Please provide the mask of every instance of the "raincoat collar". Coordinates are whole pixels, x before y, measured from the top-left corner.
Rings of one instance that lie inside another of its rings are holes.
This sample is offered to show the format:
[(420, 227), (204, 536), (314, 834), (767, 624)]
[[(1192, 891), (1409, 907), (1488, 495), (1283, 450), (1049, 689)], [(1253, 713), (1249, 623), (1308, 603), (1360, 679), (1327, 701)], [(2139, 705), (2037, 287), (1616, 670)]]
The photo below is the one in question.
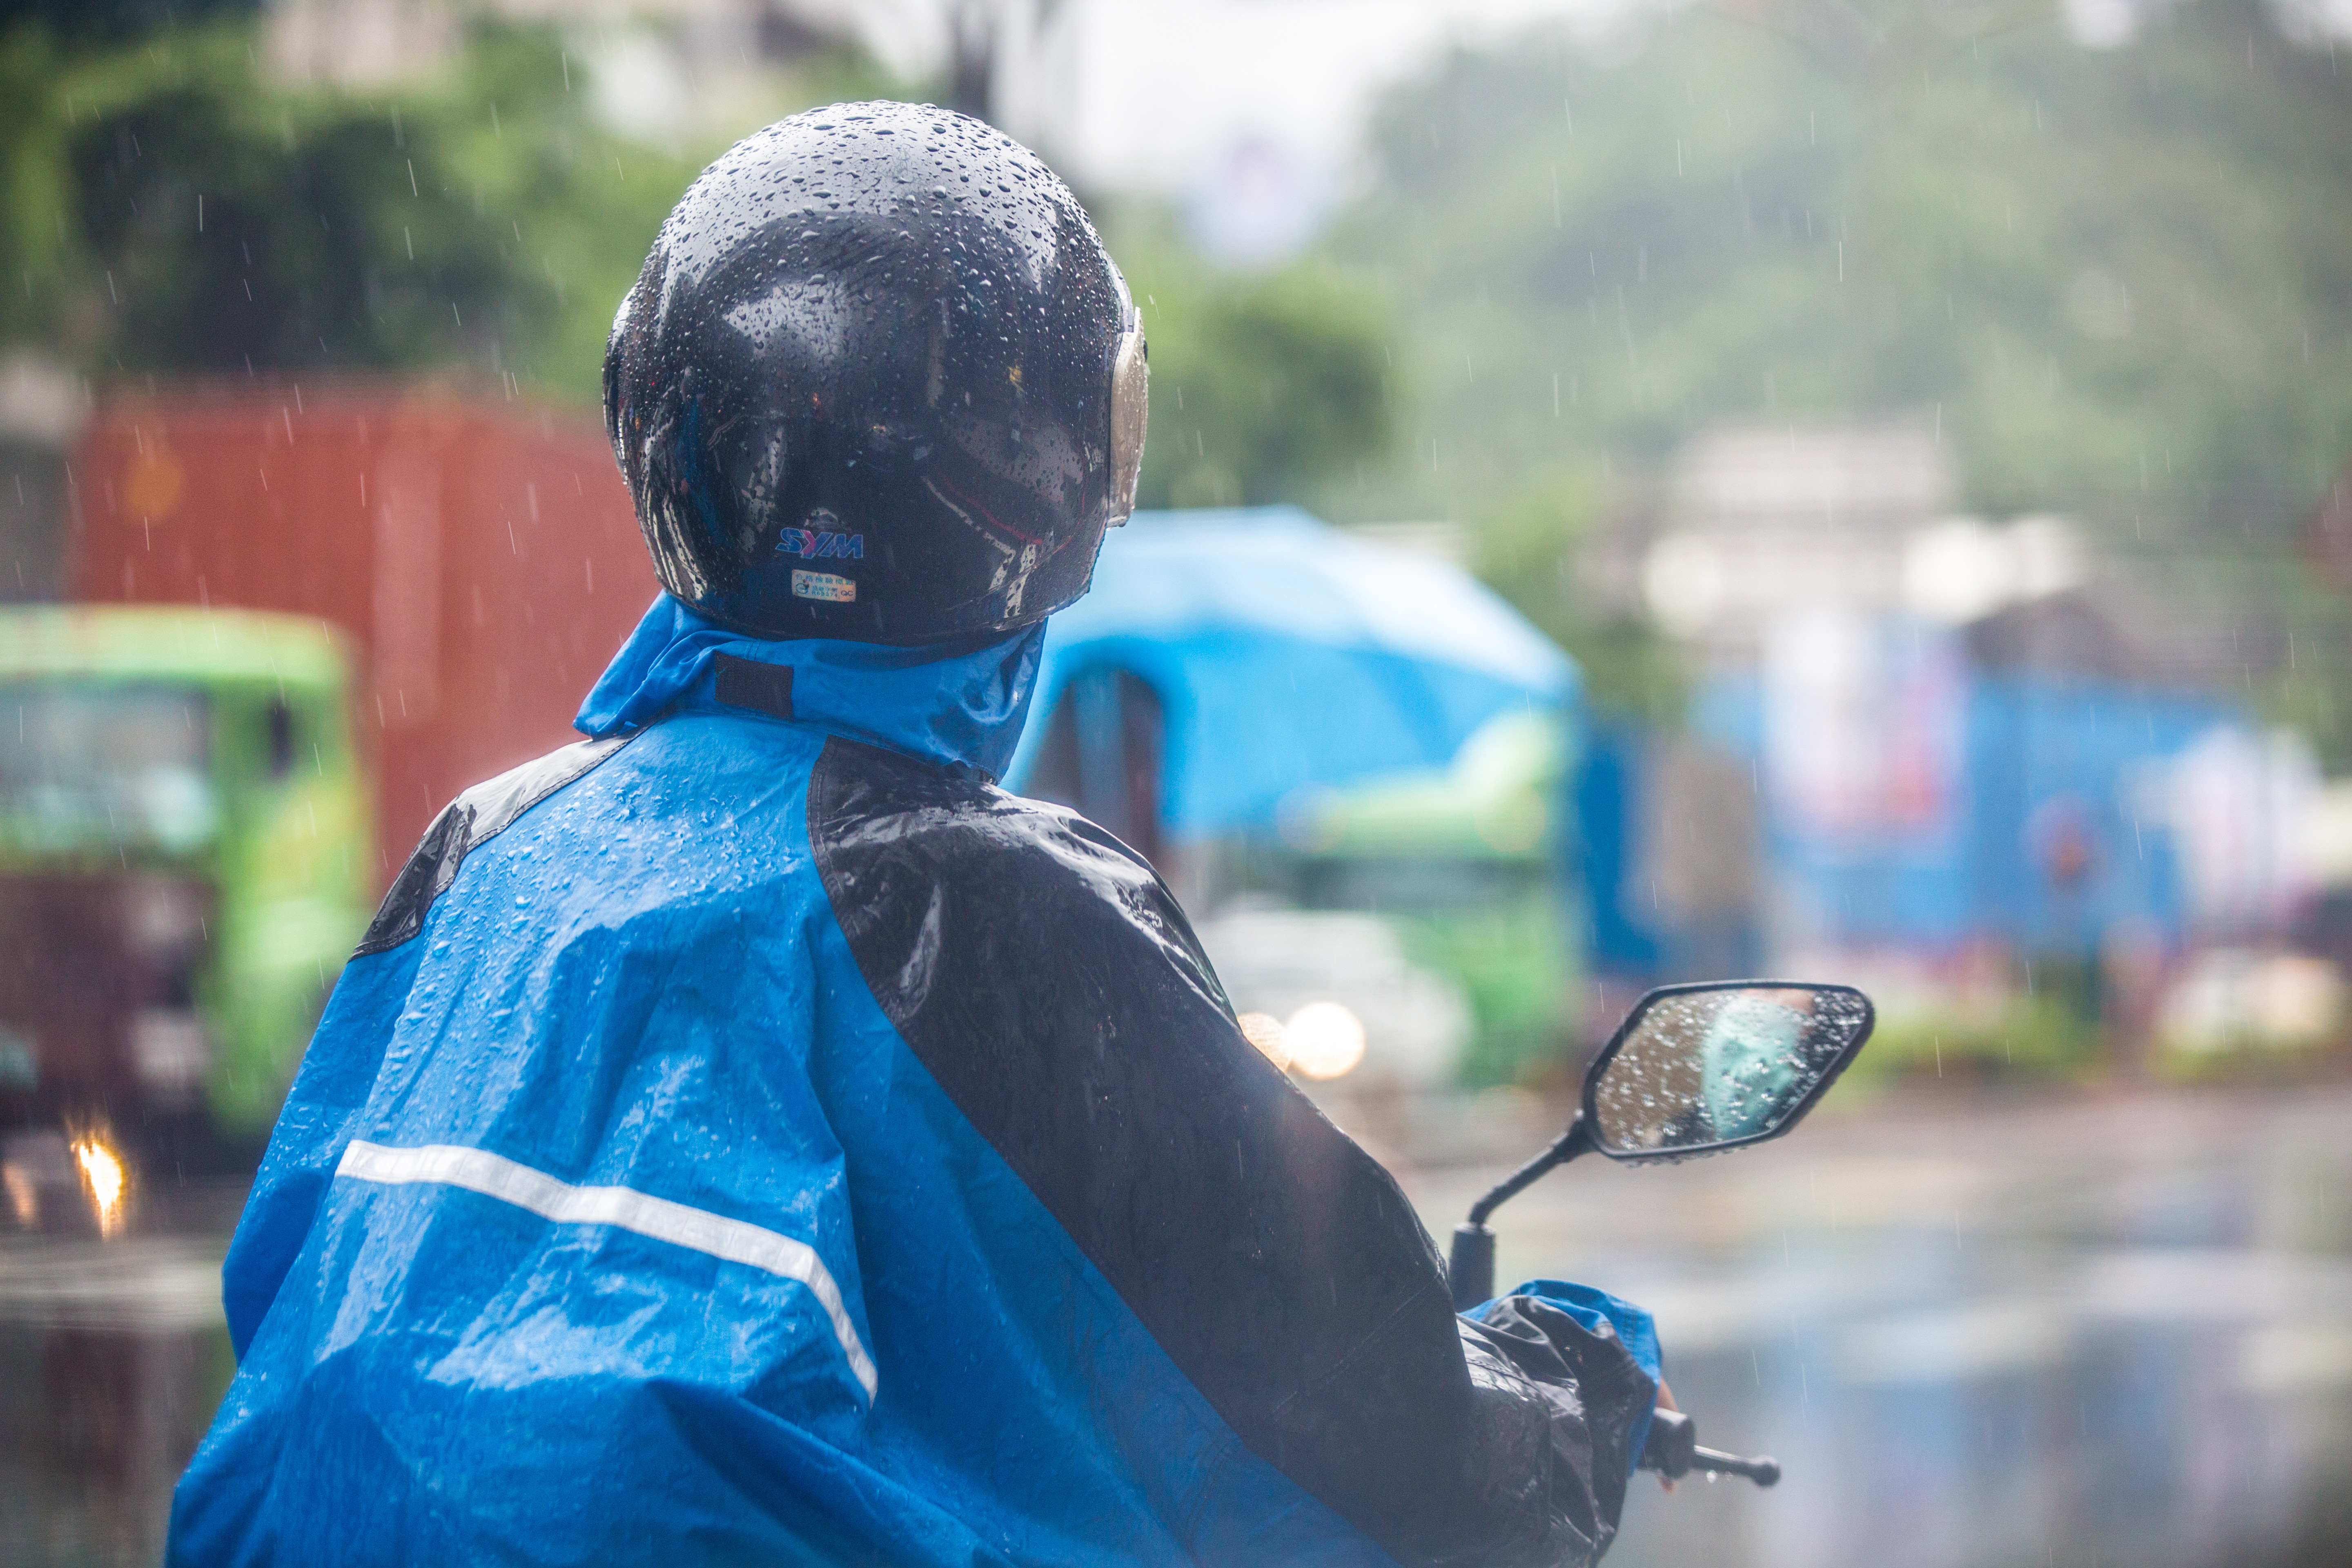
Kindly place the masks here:
[(952, 767), (1000, 777), (1013, 756), (1034, 689), (1045, 633), (1042, 622), (978, 648), (900, 647), (835, 639), (764, 640), (716, 625), (665, 593), (659, 595), (583, 701), (573, 726), (593, 739), (629, 733), (646, 726), (676, 705), (719, 709), (713, 691), (718, 654), (790, 668), (793, 721)]

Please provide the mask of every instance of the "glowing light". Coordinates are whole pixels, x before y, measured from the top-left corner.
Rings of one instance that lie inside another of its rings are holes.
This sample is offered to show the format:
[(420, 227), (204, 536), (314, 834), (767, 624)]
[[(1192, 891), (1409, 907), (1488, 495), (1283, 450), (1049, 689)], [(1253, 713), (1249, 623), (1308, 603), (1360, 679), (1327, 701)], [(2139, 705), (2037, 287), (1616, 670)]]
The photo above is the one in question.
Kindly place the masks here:
[(0, 1165), (0, 1187), (4, 1187), (16, 1222), (20, 1228), (30, 1229), (37, 1226), (38, 1215), (38, 1194), (30, 1173), (13, 1163)]
[(1245, 1038), (1278, 1068), (1286, 1069), (1291, 1066), (1293, 1056), (1287, 1031), (1280, 1021), (1270, 1015), (1258, 1012), (1240, 1014), (1237, 1021)]
[(1349, 1009), (1336, 1002), (1316, 1002), (1300, 1008), (1290, 1019), (1285, 1030), (1294, 1068), (1307, 1078), (1323, 1080), (1338, 1079), (1357, 1068), (1365, 1055), (1365, 1034), (1360, 1021)]
[(91, 1138), (75, 1144), (73, 1152), (97, 1211), (101, 1235), (111, 1234), (120, 1223), (121, 1199), (127, 1177), (121, 1159), (105, 1144)]

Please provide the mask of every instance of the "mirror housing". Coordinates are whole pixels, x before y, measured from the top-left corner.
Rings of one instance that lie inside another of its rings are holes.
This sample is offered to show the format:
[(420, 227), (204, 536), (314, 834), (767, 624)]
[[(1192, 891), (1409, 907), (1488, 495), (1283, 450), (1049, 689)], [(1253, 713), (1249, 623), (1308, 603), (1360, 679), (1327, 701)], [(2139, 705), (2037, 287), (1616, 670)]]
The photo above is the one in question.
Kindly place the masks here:
[[(1776, 981), (1685, 983), (1644, 994), (1588, 1067), (1578, 1112), (1559, 1139), (1480, 1198), (1454, 1235), (1448, 1271), (1454, 1308), (1465, 1311), (1493, 1297), (1494, 1235), (1486, 1223), (1495, 1209), (1554, 1168), (1595, 1149), (1623, 1163), (1673, 1161), (1722, 1152), (1781, 1135), (1801, 1121), (1869, 1039), (1875, 1014), (1866, 995), (1851, 986)], [(1719, 1027), (1742, 994), (1757, 1007)], [(1706, 1032), (1693, 1042), (1689, 1036), (1702, 1024)], [(1675, 1046), (1692, 1047), (1678, 1059)]]
[(1801, 1121), (1858, 1053), (1874, 1026), (1874, 1012), (1866, 995), (1849, 985), (1744, 980), (1662, 986), (1646, 993), (1596, 1056), (1585, 1074), (1580, 1117), (1590, 1146), (1615, 1160), (1629, 1163), (1674, 1161), (1722, 1152), (1780, 1136)]

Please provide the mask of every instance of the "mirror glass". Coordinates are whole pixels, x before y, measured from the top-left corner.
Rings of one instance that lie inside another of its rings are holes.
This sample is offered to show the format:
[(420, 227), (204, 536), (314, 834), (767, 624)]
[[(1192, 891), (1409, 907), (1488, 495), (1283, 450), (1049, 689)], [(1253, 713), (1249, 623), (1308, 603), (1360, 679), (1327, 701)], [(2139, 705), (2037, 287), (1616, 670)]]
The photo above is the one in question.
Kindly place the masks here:
[(1860, 993), (1845, 987), (1791, 984), (1757, 984), (1651, 994), (1628, 1019), (1617, 1051), (1600, 1068), (1592, 1097), (1595, 1140), (1603, 1152), (1618, 1158), (1668, 1155), (1763, 1139), (1785, 1129), (1816, 1087), (1834, 1074), (1866, 1036), (1872, 1019), (1868, 1002)]

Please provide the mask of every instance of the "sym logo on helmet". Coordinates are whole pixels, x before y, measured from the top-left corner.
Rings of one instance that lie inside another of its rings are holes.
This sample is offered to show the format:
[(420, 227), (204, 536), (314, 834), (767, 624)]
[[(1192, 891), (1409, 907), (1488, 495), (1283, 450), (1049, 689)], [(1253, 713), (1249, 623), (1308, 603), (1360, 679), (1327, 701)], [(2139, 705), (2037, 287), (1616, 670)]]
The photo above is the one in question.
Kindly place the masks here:
[(813, 559), (823, 558), (864, 559), (863, 535), (803, 529), (787, 529), (782, 531), (776, 548), (778, 553)]

